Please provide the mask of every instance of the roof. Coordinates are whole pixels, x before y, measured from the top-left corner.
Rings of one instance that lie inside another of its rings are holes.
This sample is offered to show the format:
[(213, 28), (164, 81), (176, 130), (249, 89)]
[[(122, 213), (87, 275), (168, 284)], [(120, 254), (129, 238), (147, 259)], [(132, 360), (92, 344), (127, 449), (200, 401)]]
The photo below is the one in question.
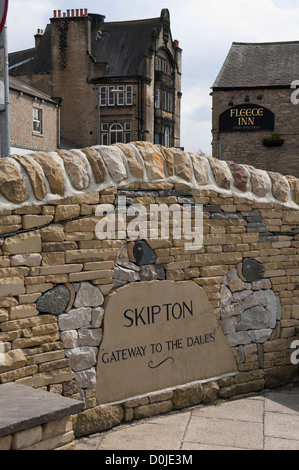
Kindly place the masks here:
[[(151, 44), (154, 31), (159, 34), (160, 30), (163, 25), (164, 17), (141, 20), (131, 21), (103, 23), (103, 15), (87, 14), (91, 19), (91, 53), (97, 63), (108, 64), (106, 76), (110, 77), (143, 75), (143, 57), (148, 54)], [(38, 49), (34, 48), (9, 54), (9, 68), (10, 74), (16, 76), (20, 75), (50, 73), (52, 69), (51, 56), (51, 25), (47, 25), (45, 32), (40, 41)]]
[(43, 93), (37, 90), (18, 80), (14, 77), (10, 76), (9, 79), (9, 88), (23, 93), (46, 101), (52, 103), (56, 105), (59, 104), (58, 101), (56, 101), (46, 94)]
[(213, 85), (213, 89), (240, 88), (282, 87), (289, 87), (293, 81), (299, 78), (299, 41), (291, 42), (248, 43), (242, 43), (234, 42), (231, 47), (224, 63)]
[(38, 48), (33, 48), (21, 51), (16, 52), (9, 54), (9, 71), (10, 75), (22, 75), (31, 74), (50, 73), (52, 68), (51, 59), (51, 32), (50, 25), (47, 25), (46, 29), (42, 37)]
[[(158, 34), (162, 25), (160, 17), (152, 19), (135, 21), (103, 23), (101, 27), (96, 31), (94, 30), (92, 36), (92, 52), (97, 63), (105, 63), (109, 64), (106, 76), (110, 77), (143, 75), (143, 57), (148, 54), (151, 44), (154, 30)], [(100, 31), (99, 35), (96, 34)]]

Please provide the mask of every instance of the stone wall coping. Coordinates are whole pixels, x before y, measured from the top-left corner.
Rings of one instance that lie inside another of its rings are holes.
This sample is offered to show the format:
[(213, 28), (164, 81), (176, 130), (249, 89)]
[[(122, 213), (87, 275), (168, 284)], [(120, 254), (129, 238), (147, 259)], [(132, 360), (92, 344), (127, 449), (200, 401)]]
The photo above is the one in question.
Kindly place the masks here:
[(211, 190), (227, 196), (233, 196), (260, 202), (274, 202), (293, 209), (299, 209), (299, 180), (293, 176), (287, 176), (255, 168), (249, 165), (243, 165), (173, 148), (168, 149), (160, 145), (154, 145), (148, 142), (134, 142), (129, 144), (117, 144), (110, 146), (96, 146), (84, 149), (60, 150), (53, 152), (36, 152), (26, 156), (12, 155), (0, 160), (0, 212), (17, 209), (24, 206), (40, 206), (82, 194), (105, 191), (110, 188), (155, 189), (185, 189), (205, 191)]
[(24, 385), (13, 383), (0, 384), (0, 437), (21, 431), (81, 412), (85, 406), (83, 402), (63, 397), (60, 395), (39, 390)]

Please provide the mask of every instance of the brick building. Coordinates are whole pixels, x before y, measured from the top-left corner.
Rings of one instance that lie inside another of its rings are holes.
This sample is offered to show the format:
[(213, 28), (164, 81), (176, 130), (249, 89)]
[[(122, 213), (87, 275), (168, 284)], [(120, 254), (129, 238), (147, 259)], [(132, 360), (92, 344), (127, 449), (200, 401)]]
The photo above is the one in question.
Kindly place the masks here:
[(170, 146), (180, 146), (181, 59), (182, 52), (177, 41), (172, 40), (169, 11), (163, 8), (160, 17), (135, 21), (115, 22), (105, 23), (104, 16), (97, 14), (90, 14), (85, 10), (69, 10), (65, 13), (56, 10), (45, 30), (39, 30), (35, 38), (35, 48), (10, 54), (10, 73), (43, 92), (62, 99), (61, 114), (61, 134), (64, 139), (80, 147), (95, 145), (100, 143), (105, 145), (121, 142), (144, 140)]
[(213, 143), (213, 156), (225, 160), (232, 160), (238, 163), (251, 165), (265, 170), (299, 176), (299, 108), (296, 104), (298, 93), (291, 86), (295, 80), (299, 80), (299, 42), (278, 42), (276, 43), (233, 43), (221, 70), (212, 87), (213, 105), (212, 125)]
[(58, 102), (54, 100), (49, 96), (10, 76), (9, 84), (10, 114), (10, 137), (11, 153), (25, 154), (33, 150), (54, 151), (59, 145), (60, 140), (59, 125), (60, 106)]

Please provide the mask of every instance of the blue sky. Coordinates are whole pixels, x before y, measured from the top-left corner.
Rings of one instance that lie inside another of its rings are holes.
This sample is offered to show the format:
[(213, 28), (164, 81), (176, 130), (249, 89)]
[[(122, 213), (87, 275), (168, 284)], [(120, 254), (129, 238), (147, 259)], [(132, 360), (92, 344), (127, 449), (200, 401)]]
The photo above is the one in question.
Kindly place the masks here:
[(88, 8), (89, 12), (103, 14), (107, 21), (119, 21), (158, 17), (163, 8), (169, 8), (173, 39), (178, 39), (183, 52), (182, 105), (181, 145), (188, 151), (197, 152), (201, 150), (211, 155), (211, 88), (224, 61), (232, 42), (263, 42), (299, 40), (299, 0), (183, 0), (173, 0), (167, 4), (167, 0), (152, 0), (148, 2), (141, 0), (103, 0), (99, 1), (89, 0), (9, 0), (9, 7), (7, 23), (8, 39), (8, 48), (10, 52), (34, 47), (34, 35), (39, 28), (44, 30), (55, 9), (65, 11), (70, 8)]

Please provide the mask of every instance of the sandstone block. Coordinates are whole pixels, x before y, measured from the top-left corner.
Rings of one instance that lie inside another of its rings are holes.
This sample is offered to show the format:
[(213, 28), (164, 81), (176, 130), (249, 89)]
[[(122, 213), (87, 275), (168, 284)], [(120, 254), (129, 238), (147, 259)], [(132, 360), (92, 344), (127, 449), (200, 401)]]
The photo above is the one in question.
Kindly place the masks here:
[(12, 157), (21, 164), (24, 168), (28, 174), (34, 193), (35, 197), (40, 201), (45, 197), (47, 191), (43, 176), (41, 172), (35, 164), (27, 157), (16, 155)]
[(61, 205), (56, 207), (54, 221), (57, 222), (62, 220), (73, 219), (79, 216), (80, 214), (80, 206), (78, 203), (77, 205), (74, 204), (70, 205)]
[(292, 198), (295, 203), (299, 204), (299, 181), (296, 177), (288, 175), (286, 177), (290, 185), (292, 193)]
[(101, 158), (98, 152), (91, 148), (86, 148), (81, 151), (85, 154), (85, 155), (88, 161), (91, 166), (94, 177), (97, 184), (103, 183), (105, 181), (107, 174), (105, 167)]
[(73, 431), (70, 431), (61, 435), (55, 436), (49, 439), (43, 440), (37, 443), (23, 449), (23, 450), (36, 451), (40, 451), (63, 450), (73, 450), (74, 442), (74, 435)]
[(25, 233), (19, 234), (14, 237), (8, 238), (5, 241), (3, 245), (2, 250), (7, 252), (13, 255), (18, 254), (41, 253), (41, 238), (39, 233), (35, 232), (31, 232), (29, 233)]
[(282, 202), (286, 202), (288, 198), (289, 185), (287, 179), (283, 176), (277, 173), (272, 172), (268, 172), (269, 175), (272, 183), (272, 193), (274, 197), (278, 200)]
[(158, 403), (154, 403), (146, 405), (141, 406), (134, 409), (134, 417), (135, 419), (139, 419), (162, 414), (171, 412), (172, 410), (172, 404), (171, 400), (167, 400), (169, 401), (165, 401)]
[(24, 294), (26, 292), (24, 284), (24, 278), (20, 278), (16, 277), (18, 278), (12, 278), (2, 279), (0, 285), (0, 297), (13, 296)]
[(58, 384), (66, 382), (71, 382), (69, 381), (73, 380), (74, 375), (72, 371), (68, 368), (64, 368), (66, 369), (62, 369), (39, 373), (34, 374), (33, 378), (33, 382), (34, 388), (38, 388), (46, 386), (52, 384)]
[(193, 167), (194, 176), (197, 182), (200, 186), (204, 186), (208, 184), (209, 182), (209, 178), (207, 166), (206, 159), (197, 154), (189, 152), (189, 153)]
[(65, 236), (63, 226), (61, 225), (52, 225), (49, 227), (45, 227), (40, 230), (41, 238), (43, 242), (60, 242), (65, 240)]
[(25, 181), (23, 177), (14, 164), (12, 158), (2, 158), (0, 162), (0, 193), (9, 201), (15, 203), (22, 203), (26, 201), (29, 197), (29, 193), (26, 186)]
[(46, 423), (43, 427), (42, 438), (44, 440), (49, 439), (55, 436), (64, 434), (70, 431), (72, 431), (72, 417), (67, 416), (60, 419)]
[(12, 370), (24, 367), (27, 363), (26, 358), (23, 351), (20, 349), (15, 349), (17, 350), (12, 350), (5, 353), (4, 358), (4, 363), (2, 366), (0, 363), (0, 373), (6, 372)]
[(209, 382), (203, 384), (203, 403), (210, 403), (216, 400), (218, 396), (219, 390), (219, 386), (217, 382)]
[(74, 417), (73, 429), (76, 437), (87, 435), (103, 431), (111, 428), (120, 424), (123, 419), (123, 408), (120, 406), (99, 406), (92, 409), (88, 409)]
[(248, 175), (243, 166), (236, 163), (232, 161), (227, 161), (227, 164), (232, 174), (234, 180), (234, 184), (236, 188), (243, 192), (246, 192), (248, 188), (248, 183), (249, 179)]
[(1, 437), (0, 440), (0, 451), (7, 451), (11, 449), (12, 439), (12, 435), (6, 435), (8, 436)]
[(60, 195), (60, 196), (64, 195), (65, 189), (64, 177), (62, 169), (60, 165), (57, 161), (52, 154), (48, 153), (41, 152), (37, 152), (30, 155), (41, 167), (49, 183), (51, 193)]
[(116, 146), (121, 149), (125, 156), (129, 166), (130, 171), (133, 176), (138, 179), (142, 179), (143, 177), (144, 170), (143, 169), (142, 163), (138, 160), (137, 156), (137, 152), (135, 152), (134, 148), (128, 145), (123, 144), (121, 143), (117, 143)]
[(88, 166), (86, 161), (83, 157), (79, 151), (73, 150), (69, 151), (65, 150), (57, 150), (58, 155), (62, 158), (66, 171), (70, 179), (72, 185), (75, 189), (80, 190), (86, 189), (89, 187), (90, 181)]
[(211, 167), (217, 186), (218, 186), (225, 189), (230, 189), (230, 181), (231, 177), (227, 168), (224, 164), (224, 163), (214, 158), (209, 158), (208, 161)]
[(163, 155), (157, 151), (151, 143), (147, 142), (135, 142), (134, 144), (138, 149), (144, 161), (147, 175), (150, 180), (161, 179), (165, 179), (164, 160)]
[(32, 253), (28, 254), (23, 254), (11, 256), (11, 266), (20, 266), (35, 267), (40, 265), (41, 263), (42, 258), (40, 253)]
[(127, 178), (127, 172), (124, 163), (121, 150), (115, 146), (108, 146), (110, 147), (102, 146), (95, 146), (94, 149), (99, 153), (103, 160), (105, 164), (109, 174), (113, 180), (117, 183), (119, 183), (123, 180)]
[(249, 165), (245, 165), (248, 170), (250, 174), (251, 184), (253, 194), (262, 197), (266, 196), (270, 188), (269, 189), (269, 184), (267, 180), (267, 175), (265, 171), (259, 170)]
[(27, 430), (17, 432), (13, 436), (12, 446), (12, 450), (20, 450), (24, 448), (32, 445), (42, 440), (42, 426), (36, 426)]
[(202, 384), (195, 384), (191, 385), (187, 385), (183, 387), (177, 389), (173, 391), (173, 395), (172, 402), (174, 409), (180, 409), (198, 404), (202, 402), (203, 396), (203, 388)]
[(53, 219), (53, 215), (24, 215), (23, 218), (23, 228), (25, 229), (29, 229), (49, 224)]
[(175, 175), (189, 182), (191, 181), (192, 177), (190, 166), (190, 161), (188, 156), (189, 155), (184, 152), (178, 149), (171, 148), (171, 153), (173, 154), (174, 162), (174, 169)]
[(35, 305), (36, 304), (27, 304), (25, 305), (20, 305), (11, 307), (10, 312), (10, 319), (13, 320), (24, 318), (37, 316), (39, 313)]

